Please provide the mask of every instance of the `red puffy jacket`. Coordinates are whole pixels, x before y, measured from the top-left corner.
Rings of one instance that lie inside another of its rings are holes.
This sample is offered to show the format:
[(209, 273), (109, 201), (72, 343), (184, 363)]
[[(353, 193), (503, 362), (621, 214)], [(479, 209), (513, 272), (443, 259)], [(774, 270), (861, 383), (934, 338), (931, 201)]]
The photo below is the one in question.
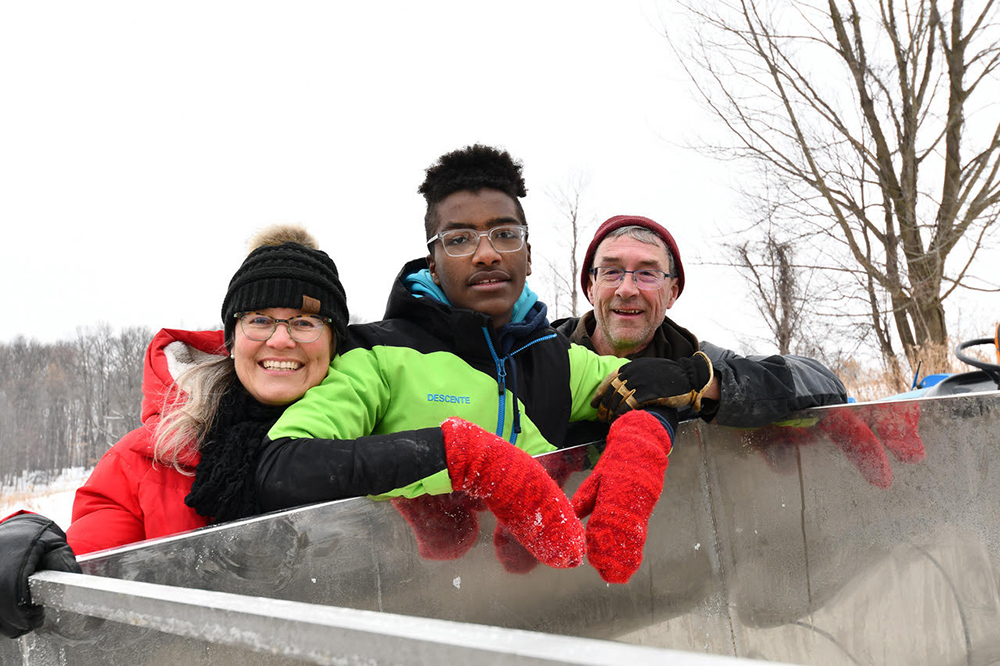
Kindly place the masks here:
[(73, 507), (71, 524), (67, 532), (69, 544), (77, 555), (147, 539), (169, 535), (205, 526), (208, 520), (183, 503), (194, 481), (193, 472), (201, 456), (195, 451), (181, 457), (181, 463), (190, 475), (181, 473), (171, 465), (153, 464), (153, 435), (165, 397), (171, 389), (175, 376), (199, 354), (226, 355), (222, 331), (187, 331), (162, 329), (152, 340), (145, 357), (143, 383), (142, 426), (128, 433), (103, 456), (84, 485), (77, 490)]

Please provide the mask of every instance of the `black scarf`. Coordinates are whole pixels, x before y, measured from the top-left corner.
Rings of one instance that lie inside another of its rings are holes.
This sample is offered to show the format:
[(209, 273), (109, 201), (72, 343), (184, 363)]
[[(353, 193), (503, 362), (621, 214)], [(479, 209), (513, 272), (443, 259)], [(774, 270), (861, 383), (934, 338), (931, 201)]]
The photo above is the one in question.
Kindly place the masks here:
[(218, 523), (260, 514), (254, 486), (257, 453), (270, 427), (283, 412), (286, 406), (270, 406), (257, 402), (238, 381), (234, 381), (222, 397), (205, 442), (201, 448), (201, 457), (196, 469), (192, 488), (184, 503), (214, 523)]

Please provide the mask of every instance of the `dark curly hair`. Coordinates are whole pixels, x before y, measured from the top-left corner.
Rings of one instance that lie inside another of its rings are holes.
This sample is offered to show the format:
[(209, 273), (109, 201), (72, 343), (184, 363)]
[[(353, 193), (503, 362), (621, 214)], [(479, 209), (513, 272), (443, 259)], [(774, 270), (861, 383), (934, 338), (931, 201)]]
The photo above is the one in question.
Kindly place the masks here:
[(437, 224), (436, 205), (453, 193), (462, 191), (477, 192), (483, 189), (492, 189), (505, 193), (513, 199), (522, 223), (527, 224), (520, 200), (527, 192), (524, 181), (521, 162), (514, 159), (507, 151), (479, 144), (475, 144), (443, 155), (426, 170), (426, 178), (417, 191), (426, 199), (425, 228), (427, 239), (434, 235)]

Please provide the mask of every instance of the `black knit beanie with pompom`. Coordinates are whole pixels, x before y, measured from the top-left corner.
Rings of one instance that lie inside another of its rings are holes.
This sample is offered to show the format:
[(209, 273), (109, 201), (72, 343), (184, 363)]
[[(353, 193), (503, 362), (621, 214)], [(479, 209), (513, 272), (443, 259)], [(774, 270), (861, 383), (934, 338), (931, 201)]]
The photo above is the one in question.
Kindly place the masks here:
[(257, 248), (249, 254), (231, 280), (221, 309), (227, 348), (232, 349), (237, 314), (271, 308), (291, 308), (331, 319), (338, 342), (345, 340), (349, 318), (345, 294), (336, 265), (324, 251), (306, 247), (295, 242), (286, 242), (279, 245), (265, 245)]

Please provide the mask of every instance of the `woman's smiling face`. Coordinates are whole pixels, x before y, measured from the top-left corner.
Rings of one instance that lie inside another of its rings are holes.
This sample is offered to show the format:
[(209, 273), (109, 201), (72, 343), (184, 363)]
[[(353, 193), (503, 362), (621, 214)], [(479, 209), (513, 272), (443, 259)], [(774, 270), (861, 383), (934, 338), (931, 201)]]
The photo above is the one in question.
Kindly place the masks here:
[[(258, 402), (269, 405), (282, 405), (291, 403), (299, 398), (310, 388), (320, 383), (326, 376), (331, 359), (333, 346), (332, 341), (333, 332), (329, 325), (325, 325), (318, 339), (308, 343), (300, 343), (291, 338), (286, 325), (279, 322), (270, 338), (265, 341), (256, 341), (248, 339), (239, 324), (235, 328), (233, 350), (236, 373), (241, 383)], [(255, 311), (276, 319), (288, 319), (295, 316), (312, 314), (300, 310), (288, 308), (267, 308)]]

